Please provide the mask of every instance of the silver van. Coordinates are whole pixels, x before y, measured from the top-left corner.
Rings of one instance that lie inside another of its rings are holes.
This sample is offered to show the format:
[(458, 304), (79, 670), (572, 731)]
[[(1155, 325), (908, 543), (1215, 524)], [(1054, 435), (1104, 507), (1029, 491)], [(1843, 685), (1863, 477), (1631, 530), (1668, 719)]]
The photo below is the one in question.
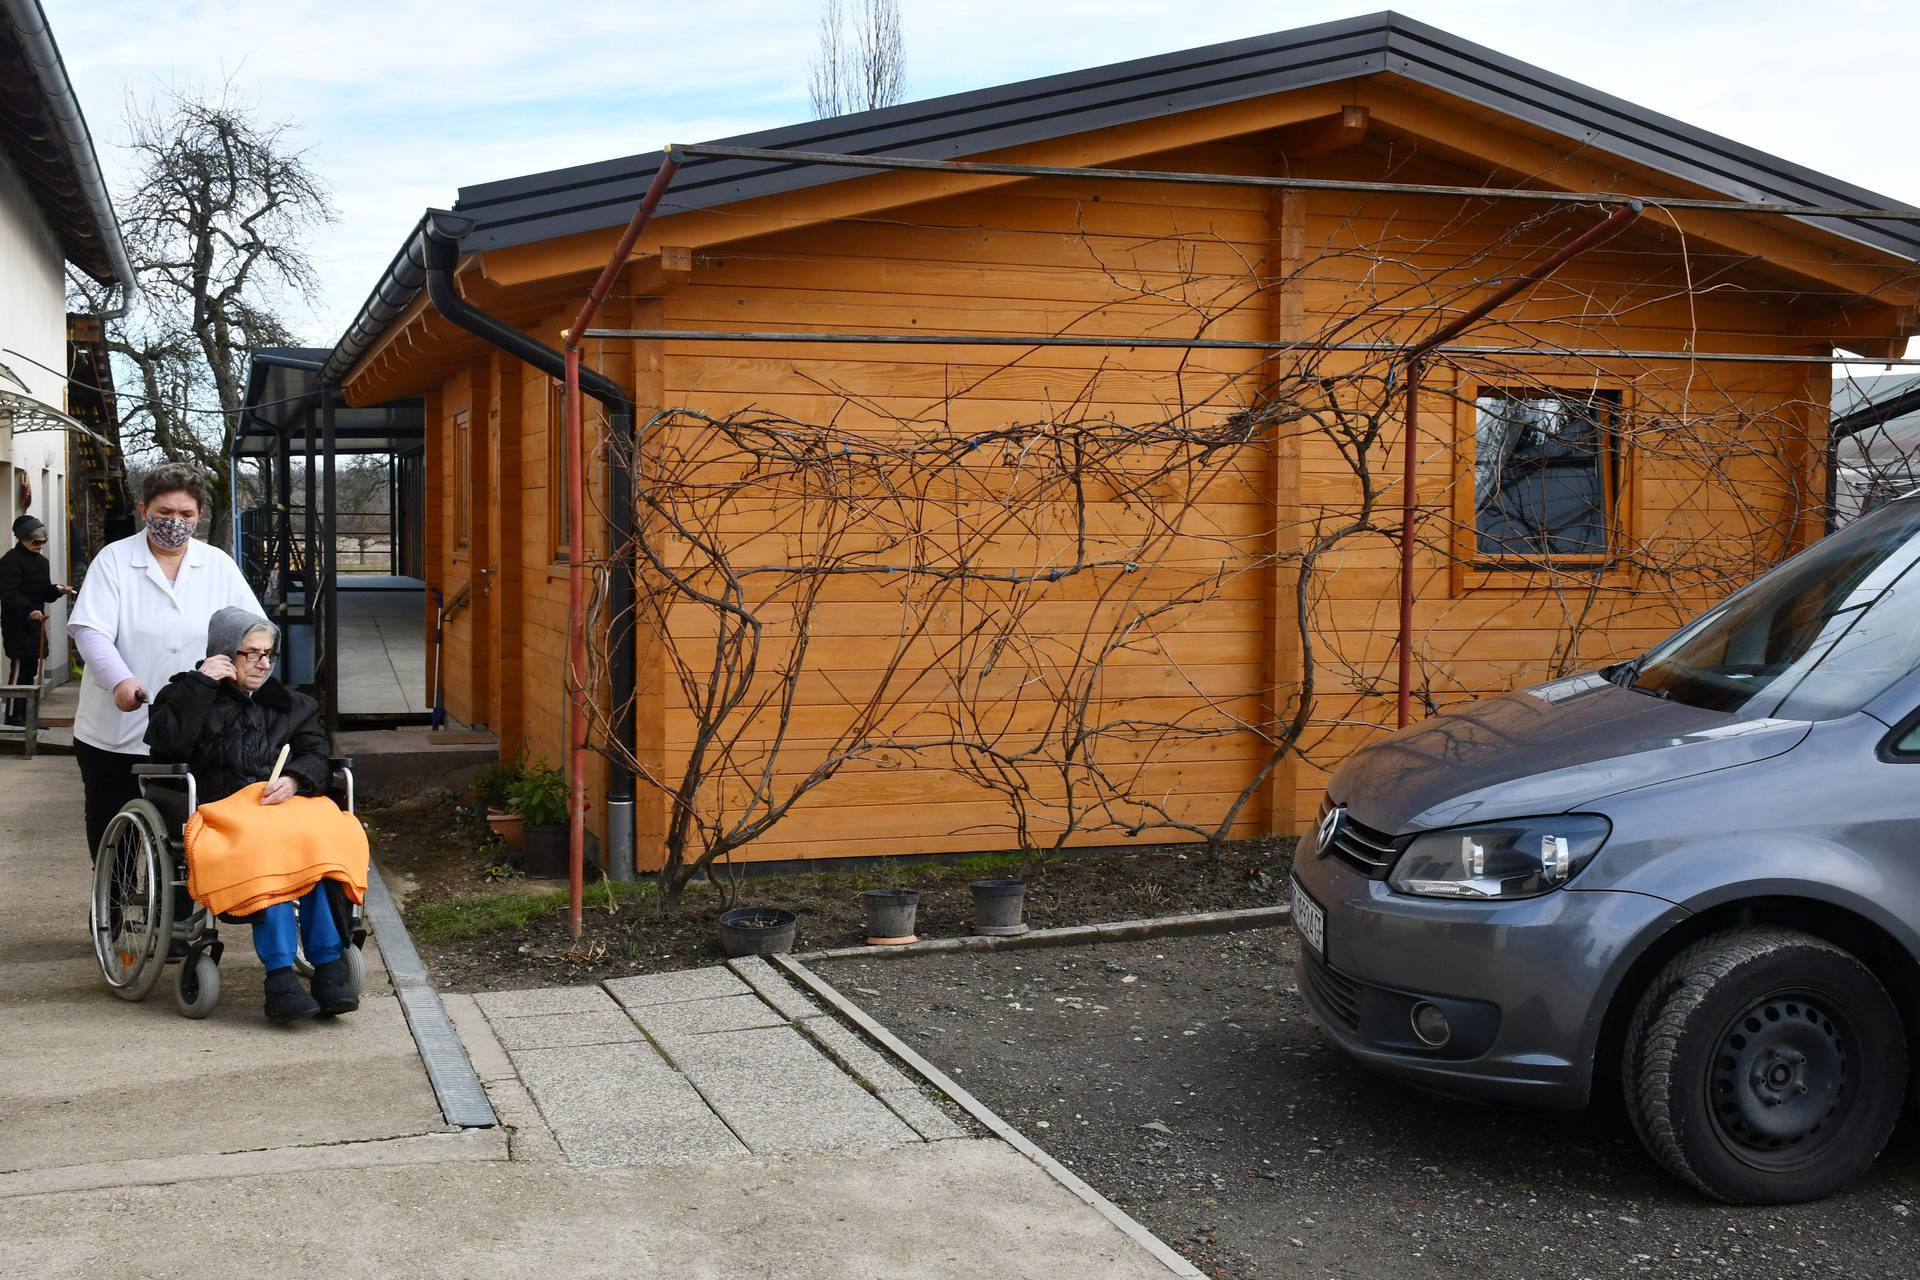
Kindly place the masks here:
[(1569, 1108), (1587, 1104), (1598, 1082), (1617, 1080), (1636, 1131), (1657, 1161), (1704, 1193), (1734, 1203), (1786, 1203), (1828, 1195), (1865, 1171), (1886, 1143), (1909, 1093), (1920, 1010), (1920, 545), (1920, 498), (1886, 506), (1787, 561), (1638, 659), (1443, 714), (1358, 751), (1334, 772), (1315, 828), (1300, 841), (1291, 889), (1300, 945), (1299, 988), (1316, 1017), (1348, 1052), (1367, 1064), (1444, 1091)]

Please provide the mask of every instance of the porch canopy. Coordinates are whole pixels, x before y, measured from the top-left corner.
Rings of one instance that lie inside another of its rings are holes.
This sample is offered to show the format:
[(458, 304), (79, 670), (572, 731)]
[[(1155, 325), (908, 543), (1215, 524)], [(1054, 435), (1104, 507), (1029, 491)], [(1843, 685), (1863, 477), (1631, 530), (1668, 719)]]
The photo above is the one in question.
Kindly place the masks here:
[[(237, 481), (243, 468), (258, 468), (257, 501), (241, 510), (241, 486), (235, 483), (234, 556), (286, 638), (286, 673), (297, 683), (311, 683), (332, 730), (340, 719), (340, 508), (335, 464), (342, 456), (381, 455), (390, 461), (388, 575), (370, 580), (384, 587), (416, 585), (425, 413), (423, 398), (413, 397), (365, 407), (349, 406), (322, 384), (321, 373), (329, 348), (259, 348), (251, 354), (247, 387), (230, 459)], [(295, 495), (296, 462), (302, 493)]]

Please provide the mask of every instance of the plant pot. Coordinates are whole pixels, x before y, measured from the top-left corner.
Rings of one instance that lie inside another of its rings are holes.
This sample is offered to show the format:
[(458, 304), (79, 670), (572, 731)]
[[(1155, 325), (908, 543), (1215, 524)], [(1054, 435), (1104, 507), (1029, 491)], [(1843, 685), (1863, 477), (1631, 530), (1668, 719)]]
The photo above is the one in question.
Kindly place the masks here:
[(526, 823), (522, 827), (521, 864), (527, 876), (535, 878), (560, 878), (568, 875), (568, 844), (569, 828), (566, 824), (546, 825)]
[(795, 913), (783, 909), (759, 907), (736, 907), (722, 913), (718, 919), (719, 938), (723, 951), (730, 957), (762, 956), (788, 952), (794, 942), (797, 920)]
[(974, 903), (974, 934), (989, 936), (1017, 936), (1029, 931), (1029, 926), (1022, 921), (1025, 887), (1021, 880), (1000, 879), (975, 881), (970, 886)]
[(486, 814), (486, 822), (494, 834), (498, 836), (509, 849), (517, 851), (521, 849), (523, 844), (523, 820), (520, 815), (489, 807)]
[(860, 893), (867, 916), (867, 943), (871, 945), (897, 945), (917, 941), (914, 931), (919, 891), (900, 889), (868, 889)]

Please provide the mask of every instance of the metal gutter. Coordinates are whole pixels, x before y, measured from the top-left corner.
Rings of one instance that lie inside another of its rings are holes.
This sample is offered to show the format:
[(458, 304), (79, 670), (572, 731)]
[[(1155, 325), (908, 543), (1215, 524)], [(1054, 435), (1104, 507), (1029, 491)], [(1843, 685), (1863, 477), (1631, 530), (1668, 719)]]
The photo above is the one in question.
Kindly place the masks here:
[(114, 281), (130, 294), (138, 288), (110, 196), (85, 119), (39, 0), (0, 0), (0, 7), (33, 72), (83, 200), (93, 220)]
[[(572, 359), (465, 301), (455, 279), (463, 237), (471, 230), (471, 220), (447, 211), (429, 210), (408, 250), (407, 261), (416, 261), (410, 250), (417, 249), (421, 281), (435, 310), (454, 325), (554, 378), (572, 383), (606, 407), (611, 432), (624, 446), (613, 451), (607, 466), (610, 575), (608, 610), (613, 735), (629, 761), (637, 758), (637, 721), (634, 697), (636, 666), (633, 559), (619, 551), (630, 542), (633, 479), (629, 463), (635, 431), (634, 402), (619, 384), (598, 371), (578, 367), (577, 348), (569, 349)], [(627, 762), (610, 756), (606, 802), (608, 816), (607, 873), (613, 880), (631, 880), (633, 873), (632, 847), (635, 776)]]

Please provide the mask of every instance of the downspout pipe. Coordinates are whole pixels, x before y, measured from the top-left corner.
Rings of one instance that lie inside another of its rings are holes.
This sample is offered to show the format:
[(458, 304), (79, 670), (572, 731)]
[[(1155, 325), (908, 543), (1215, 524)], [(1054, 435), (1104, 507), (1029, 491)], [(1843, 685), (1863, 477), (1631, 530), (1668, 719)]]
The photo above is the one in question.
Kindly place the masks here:
[(1404, 729), (1410, 722), (1410, 693), (1412, 681), (1413, 581), (1418, 509), (1418, 399), (1425, 361), (1432, 352), (1529, 287), (1543, 281), (1567, 262), (1624, 231), (1642, 212), (1643, 204), (1636, 200), (1617, 208), (1609, 217), (1550, 254), (1544, 255), (1522, 269), (1520, 273), (1473, 307), (1407, 348), (1402, 471), (1402, 517), (1400, 546), (1396, 713), (1397, 726)]
[[(461, 241), (472, 228), (474, 221), (446, 211), (429, 210), (407, 256), (423, 263), (424, 286), (435, 310), (447, 321), (555, 379), (567, 380), (567, 361), (563, 354), (464, 300), (455, 279)], [(631, 558), (616, 554), (612, 559), (609, 589), (611, 688), (614, 738), (625, 758), (611, 759), (607, 790), (609, 855), (631, 848), (635, 778), (628, 761), (637, 759), (636, 711), (634, 705), (636, 659), (634, 615), (635, 587)], [(579, 389), (605, 407), (616, 442), (608, 467), (608, 546), (617, 550), (630, 544), (632, 521), (632, 478), (629, 464), (635, 432), (635, 405), (618, 383), (596, 370), (580, 368), (577, 373)], [(608, 856), (607, 872), (614, 881), (632, 879), (632, 857)], [(625, 831), (616, 829), (619, 817), (624, 817)]]

